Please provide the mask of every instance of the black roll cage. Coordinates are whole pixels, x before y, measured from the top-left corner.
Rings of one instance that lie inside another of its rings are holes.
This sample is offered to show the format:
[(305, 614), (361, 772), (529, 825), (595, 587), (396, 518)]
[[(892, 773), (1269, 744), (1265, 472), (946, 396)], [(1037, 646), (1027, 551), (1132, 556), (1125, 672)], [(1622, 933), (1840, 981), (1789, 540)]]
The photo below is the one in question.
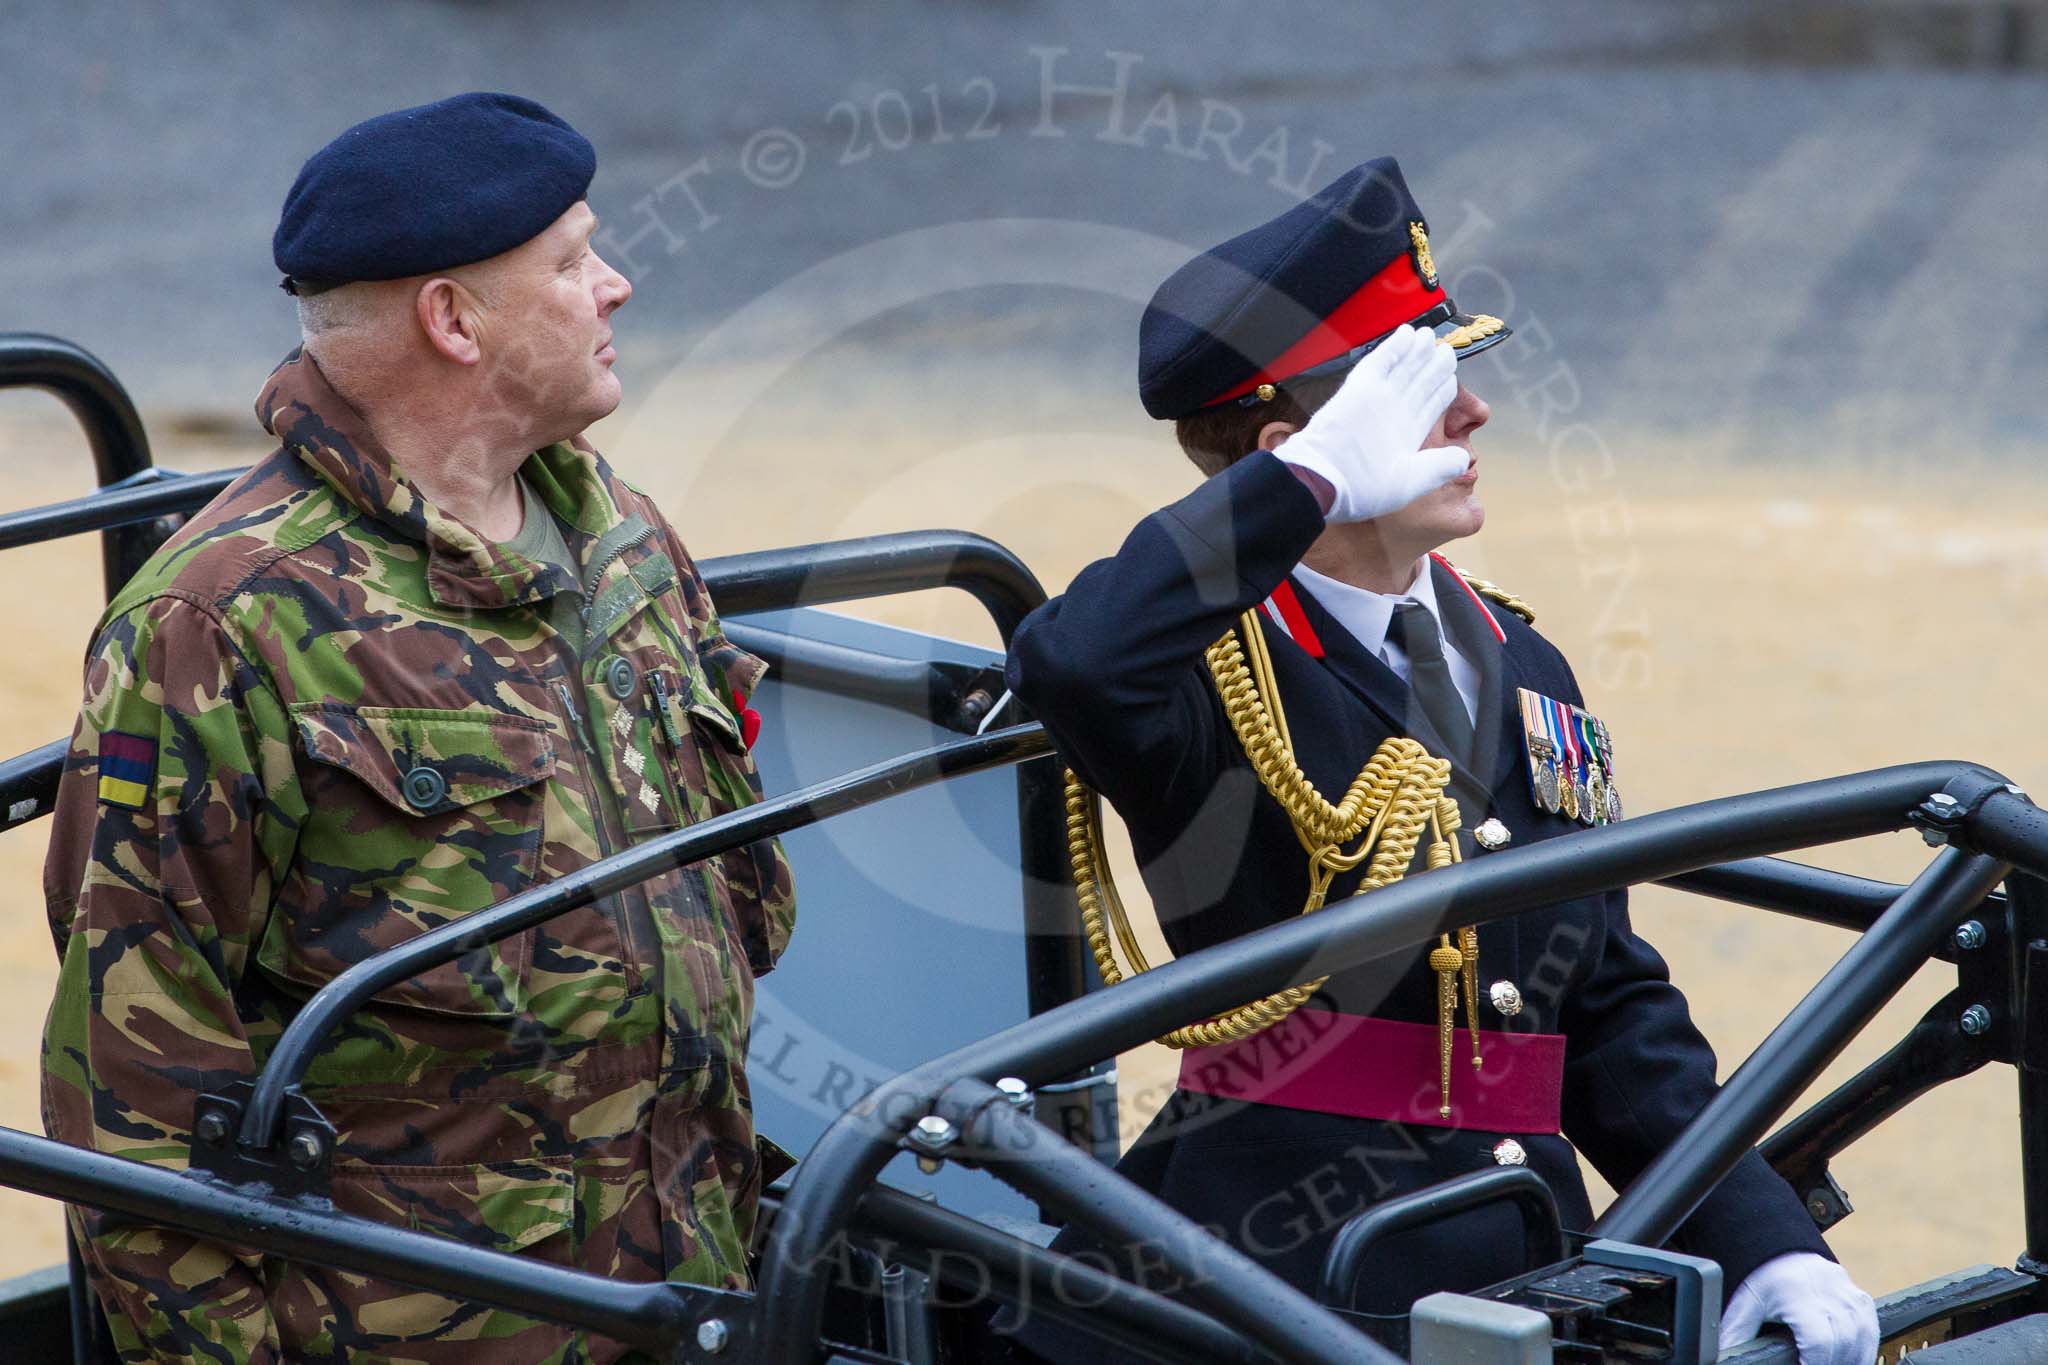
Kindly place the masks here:
[[(1659, 1245), (1758, 1141), (1824, 1223), (1839, 1215), (1827, 1159), (1920, 1092), (1994, 1059), (2018, 1071), (2028, 1276), (2048, 1261), (2048, 816), (1993, 770), (1958, 761), (1909, 764), (1679, 807), (1438, 870), (1160, 967), (1113, 990), (1086, 993), (1075, 907), (1065, 877), (1057, 771), (1041, 727), (1027, 722), (887, 761), (642, 844), (365, 961), (317, 991), (289, 1026), (263, 1072), (236, 1097), (229, 1162), (195, 1148), (193, 1170), (179, 1174), (0, 1127), (0, 1183), (586, 1328), (674, 1360), (729, 1358), (784, 1365), (815, 1360), (837, 1245), (885, 1241), (910, 1260), (947, 1248), (984, 1258), (997, 1295), (1019, 1297), (1063, 1274), (1098, 1290), (1081, 1322), (1174, 1359), (1394, 1360), (1336, 1314), (1189, 1232), (1187, 1223), (1016, 1109), (997, 1079), (1057, 1085), (1172, 1027), (1304, 979), (1405, 950), (1449, 929), (1612, 888), (1654, 882), (1856, 930), (1861, 937), (1729, 1079), (1716, 1099), (1597, 1222), (1599, 1236)], [(620, 1282), (335, 1213), (313, 1184), (293, 1195), (275, 1179), (295, 1118), (312, 1109), (296, 1085), (325, 1036), (382, 986), (651, 875), (944, 778), (1017, 764), (1034, 1017), (884, 1082), (833, 1123), (769, 1207), (754, 1292)], [(140, 422), (112, 375), (86, 352), (50, 337), (0, 336), (0, 383), (52, 389), (85, 424), (107, 494), (0, 517), (0, 548), (90, 529), (103, 531), (110, 588), (124, 580), (171, 527), (165, 519), (203, 504), (233, 476), (152, 472)], [(1043, 594), (1020, 561), (992, 542), (962, 533), (930, 532), (736, 556), (700, 566), (727, 614), (946, 585), (963, 586), (985, 604), (1005, 638)], [(1149, 1239), (1202, 1291), (1183, 1303), (1145, 1292), (874, 1182), (920, 1118), (938, 1114), (972, 1137), (948, 1156), (990, 1172), (1110, 1241)], [(1956, 961), (1961, 985), (1897, 1048), (1763, 1141), (1796, 1098), (1930, 956)], [(1770, 855), (1911, 827), (1939, 848), (1926, 870), (1904, 888), (1781, 861)], [(62, 741), (0, 764), (0, 808), (45, 810), (64, 757)]]

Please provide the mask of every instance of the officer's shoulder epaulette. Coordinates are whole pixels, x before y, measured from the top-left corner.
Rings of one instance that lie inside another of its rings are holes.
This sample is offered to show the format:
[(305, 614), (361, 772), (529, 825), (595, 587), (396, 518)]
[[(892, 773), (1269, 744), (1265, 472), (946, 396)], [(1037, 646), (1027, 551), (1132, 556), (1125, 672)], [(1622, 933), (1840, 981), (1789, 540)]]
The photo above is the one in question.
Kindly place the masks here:
[(1481, 596), (1496, 602), (1529, 624), (1534, 622), (1533, 608), (1523, 600), (1492, 582), (1460, 570), (1459, 574), (1471, 588)]

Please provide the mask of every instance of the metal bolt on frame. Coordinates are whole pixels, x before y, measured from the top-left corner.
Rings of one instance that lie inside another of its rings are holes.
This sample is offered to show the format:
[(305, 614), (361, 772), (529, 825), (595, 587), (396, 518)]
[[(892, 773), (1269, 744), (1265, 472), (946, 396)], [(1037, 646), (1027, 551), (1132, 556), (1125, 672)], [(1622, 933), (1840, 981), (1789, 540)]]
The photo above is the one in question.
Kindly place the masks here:
[(959, 1141), (959, 1131), (949, 1120), (937, 1115), (927, 1115), (918, 1121), (908, 1138), (909, 1145), (918, 1152), (917, 1162), (920, 1170), (926, 1174), (936, 1174), (943, 1164), (941, 1153)]
[(288, 1156), (293, 1165), (302, 1170), (310, 1170), (320, 1162), (324, 1153), (324, 1147), (320, 1139), (311, 1132), (300, 1132), (292, 1138), (288, 1146)]
[[(1956, 798), (1945, 792), (1937, 792), (1930, 795), (1919, 809), (1922, 814), (1933, 821), (1944, 822), (1954, 818), (1960, 805)], [(1923, 825), (1920, 831), (1924, 842), (1930, 847), (1941, 847), (1949, 842), (1949, 831), (1940, 824)]]

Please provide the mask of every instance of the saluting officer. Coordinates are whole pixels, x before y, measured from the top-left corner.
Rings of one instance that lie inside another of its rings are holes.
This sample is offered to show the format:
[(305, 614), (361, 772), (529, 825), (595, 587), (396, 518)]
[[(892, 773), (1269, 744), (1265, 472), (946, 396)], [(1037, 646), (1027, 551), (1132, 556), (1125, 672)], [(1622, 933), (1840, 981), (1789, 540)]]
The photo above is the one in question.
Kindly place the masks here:
[[(307, 162), (286, 202), (273, 247), (307, 339), (263, 383), (257, 414), (280, 445), (171, 539), (109, 605), (85, 659), (84, 703), (65, 767), (44, 881), (62, 966), (44, 1042), (44, 1119), (57, 1139), (150, 1163), (186, 1163), (198, 1097), (254, 1075), (306, 996), (367, 957), (626, 847), (758, 799), (747, 698), (765, 665), (726, 641), (700, 577), (669, 522), (580, 436), (619, 403), (611, 325), (631, 286), (592, 249), (592, 145), (544, 107), (513, 95), (467, 94), (351, 127)], [(772, 967), (793, 926), (791, 874), (768, 840), (611, 896), (385, 990), (313, 1061), (304, 1089), (339, 1131), (331, 1197), (343, 1211), (618, 1278), (744, 1286), (761, 1177), (744, 1068), (755, 975)], [(498, 1365), (617, 1359), (622, 1346), (500, 1310), (76, 1209), (72, 1219), (122, 1358), (246, 1363), (339, 1360)]]
[[(1141, 321), (1140, 396), (1207, 478), (1193, 493), (1142, 520), (1114, 555), (1091, 565), (1016, 632), (1009, 683), (1045, 722), (1078, 779), (1106, 796), (1124, 820), (1170, 947), (1183, 955), (1295, 915), (1423, 868), (1621, 818), (1617, 741), (1587, 708), (1569, 666), (1513, 597), (1463, 575), (1436, 551), (1482, 527), (1472, 440), (1490, 410), (1457, 376), (1455, 363), (1509, 338), (1501, 320), (1459, 313), (1438, 280), (1423, 215), (1391, 158), (1365, 163), (1287, 213), (1201, 254), (1163, 283)], [(1625, 1187), (1699, 1112), (1716, 1090), (1714, 1058), (1659, 956), (1633, 929), (1618, 891), (1526, 913), (1178, 1032), (1180, 1085), (1119, 1168), (1296, 1284), (1312, 1288), (1336, 1227), (1375, 1201), (1496, 1164), (1527, 1164), (1549, 1183), (1568, 1229), (1593, 1221), (1574, 1146), (1617, 1188)], [(1790, 1188), (1752, 1152), (1698, 1208), (1674, 1244), (1720, 1262), (1731, 1287), (1723, 1340), (1745, 1340), (1765, 1318), (1791, 1324), (1804, 1362), (1869, 1362), (1877, 1344), (1873, 1303), (1843, 1273)], [(1360, 1305), (1392, 1314), (1436, 1289), (1470, 1289), (1514, 1273), (1520, 1240), (1506, 1211), (1477, 1212), (1406, 1237)], [(1053, 1358), (1083, 1358), (1065, 1341)]]

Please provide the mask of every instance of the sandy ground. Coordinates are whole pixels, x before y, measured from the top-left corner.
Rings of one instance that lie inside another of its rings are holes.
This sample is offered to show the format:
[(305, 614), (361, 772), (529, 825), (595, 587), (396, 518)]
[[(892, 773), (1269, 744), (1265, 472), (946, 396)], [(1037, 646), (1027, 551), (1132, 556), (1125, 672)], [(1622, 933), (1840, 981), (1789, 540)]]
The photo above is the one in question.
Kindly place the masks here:
[[(1908, 760), (1950, 757), (1984, 760), (2035, 789), (2048, 789), (2048, 738), (2026, 715), (2043, 652), (2023, 633), (2048, 580), (2048, 528), (2038, 516), (2045, 482), (2025, 461), (1918, 463), (1907, 476), (1837, 452), (1784, 451), (1731, 459), (1713, 442), (1642, 449), (1610, 430), (1611, 465), (1583, 443), (1544, 446), (1528, 421), (1480, 444), (1490, 526), (1454, 556), (1533, 602), (1541, 626), (1577, 663), (1591, 706), (1610, 723), (1632, 811)], [(724, 433), (673, 393), (605, 423), (601, 443), (670, 508), (699, 555), (913, 527), (968, 526), (1012, 545), (1055, 591), (1142, 513), (1192, 482), (1159, 430), (1138, 420), (1077, 431), (1045, 389), (1022, 383), (1037, 398), (949, 413), (941, 384), (907, 394), (866, 389), (831, 411), (773, 405)], [(1921, 1101), (1835, 1164), (1858, 1210), (1831, 1238), (1854, 1275), (1879, 1293), (1962, 1264), (2010, 1261), (2021, 1247), (2013, 1076), (1996, 1066)], [(1652, 889), (1637, 896), (1637, 925), (1665, 951), (1728, 1071), (1849, 943), (1840, 932)], [(10, 551), (5, 609), (12, 646), (0, 660), (0, 749), (17, 753), (64, 732), (76, 702), (78, 654), (103, 595), (93, 543)], [(37, 1039), (54, 969), (37, 887), (45, 826), (0, 838), (0, 1123), (35, 1129)], [(0, 408), (0, 506), (20, 507), (84, 490), (78, 437), (50, 414), (12, 396)], [(0, 1274), (51, 1263), (61, 1255), (56, 1210), (29, 1196), (0, 1192)], [(1936, 963), (1830, 1071), (1830, 1083), (1879, 1054), (1946, 988), (1952, 972)], [(873, 614), (898, 623), (981, 640), (989, 633), (974, 606), (941, 592), (878, 605)], [(1902, 836), (1827, 851), (1814, 860), (1868, 875), (1906, 879), (1927, 857), (1917, 838)], [(1124, 1059), (1125, 1131), (1140, 1127), (1164, 1094), (1170, 1063), (1154, 1048)], [(261, 449), (218, 434), (165, 445), (164, 458), (189, 467), (247, 459)]]

